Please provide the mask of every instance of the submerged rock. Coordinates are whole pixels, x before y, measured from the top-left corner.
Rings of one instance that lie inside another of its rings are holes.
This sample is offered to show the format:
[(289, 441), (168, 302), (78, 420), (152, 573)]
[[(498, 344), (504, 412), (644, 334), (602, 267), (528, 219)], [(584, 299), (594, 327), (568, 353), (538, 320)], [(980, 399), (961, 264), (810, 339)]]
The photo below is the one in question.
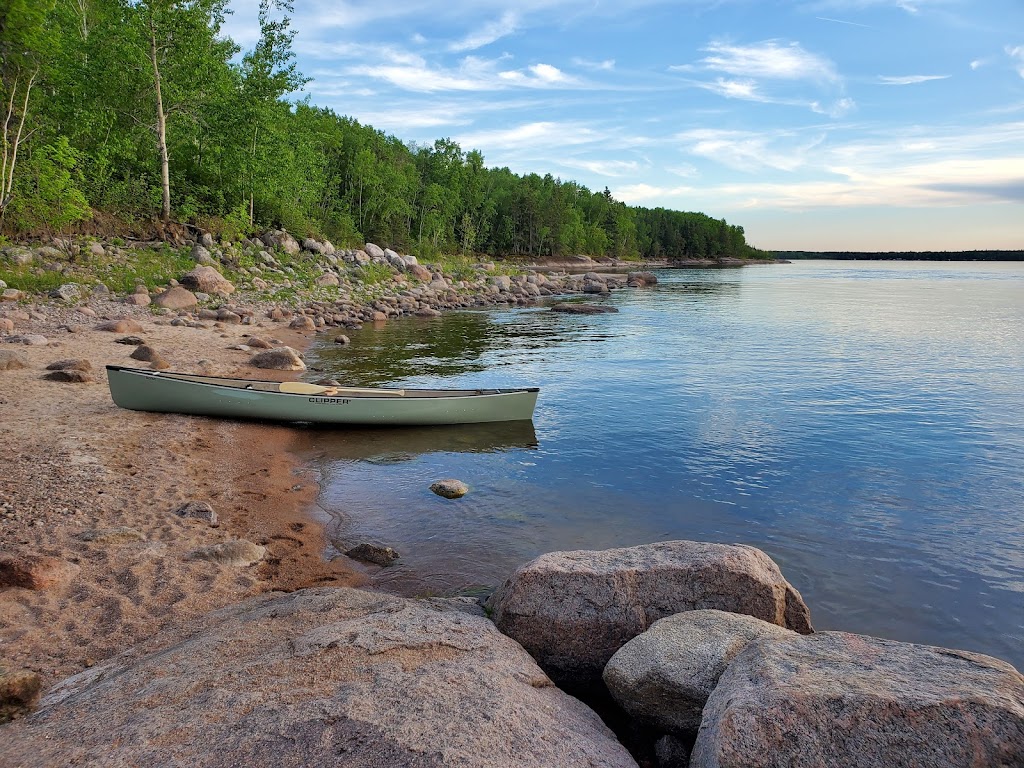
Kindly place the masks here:
[(400, 555), (394, 548), (367, 543), (363, 543), (346, 551), (345, 555), (353, 559), (382, 566), (387, 566), (400, 558)]
[(446, 479), (437, 481), (430, 485), (430, 490), (437, 495), (450, 499), (460, 498), (469, 492), (469, 487), (464, 483), (456, 479)]
[(617, 313), (619, 310), (615, 307), (608, 305), (602, 305), (574, 302), (556, 303), (550, 307), (551, 311), (572, 314), (582, 314), (587, 315), (609, 313)]

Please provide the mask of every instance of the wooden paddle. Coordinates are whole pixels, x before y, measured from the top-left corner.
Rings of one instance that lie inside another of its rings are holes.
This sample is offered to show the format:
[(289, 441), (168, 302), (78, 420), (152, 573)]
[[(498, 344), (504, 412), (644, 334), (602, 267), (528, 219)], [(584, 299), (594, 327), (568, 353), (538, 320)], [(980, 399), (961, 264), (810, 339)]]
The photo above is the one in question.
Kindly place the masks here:
[(337, 387), (316, 385), (304, 382), (284, 382), (280, 384), (279, 390), (284, 393), (315, 395), (322, 394), (329, 396), (360, 395), (367, 395), (387, 397), (404, 397), (406, 390), (391, 390), (381, 389)]

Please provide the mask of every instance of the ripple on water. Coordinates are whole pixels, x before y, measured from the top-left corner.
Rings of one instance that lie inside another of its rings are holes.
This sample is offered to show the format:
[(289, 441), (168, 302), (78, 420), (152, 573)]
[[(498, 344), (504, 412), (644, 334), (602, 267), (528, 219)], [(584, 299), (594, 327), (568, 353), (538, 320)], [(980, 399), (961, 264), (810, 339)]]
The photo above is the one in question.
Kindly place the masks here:
[[(546, 550), (622, 546), (672, 538), (752, 543), (774, 556), (811, 605), (816, 625), (988, 652), (1024, 667), (1024, 520), (1024, 290), (1024, 265), (809, 262), (759, 269), (661, 272), (655, 289), (618, 291), (605, 300), (621, 310), (616, 315), (572, 316), (537, 308), (461, 313), (358, 330), (342, 350), (325, 344), (314, 350), (317, 367), (356, 386), (542, 386), (542, 395), (530, 430), (500, 424), (427, 430), (311, 431), (309, 443), (324, 476), (321, 504), (341, 519), (339, 543), (368, 538), (392, 545), (404, 554), (399, 564), (374, 576), (378, 585), (408, 594), (449, 594), (496, 585), (522, 562)], [(440, 477), (459, 477), (472, 487), (468, 496), (453, 502), (433, 496), (427, 486)]]

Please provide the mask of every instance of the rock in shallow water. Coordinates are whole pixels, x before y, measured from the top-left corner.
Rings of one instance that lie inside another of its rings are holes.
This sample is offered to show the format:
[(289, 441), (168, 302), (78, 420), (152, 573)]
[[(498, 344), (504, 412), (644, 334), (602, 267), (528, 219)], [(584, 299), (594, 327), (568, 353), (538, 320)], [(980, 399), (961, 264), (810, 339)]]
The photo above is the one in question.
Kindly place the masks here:
[(345, 552), (345, 555), (353, 559), (382, 566), (387, 566), (400, 558), (400, 555), (394, 548), (367, 543), (362, 543)]
[(450, 499), (460, 498), (469, 492), (469, 487), (464, 483), (456, 479), (445, 479), (434, 482), (430, 487), (430, 490), (437, 495)]
[(616, 313), (619, 311), (616, 307), (608, 305), (599, 305), (583, 303), (569, 302), (551, 305), (551, 311), (572, 314), (582, 314), (589, 315), (593, 314)]
[(157, 642), (69, 679), (48, 693), (39, 711), (5, 735), (4, 759), (23, 767), (87, 764), (101, 756), (105, 764), (224, 767), (417, 766), (636, 768), (636, 764), (592, 710), (555, 688), (520, 646), (501, 635), (470, 600), (411, 600), (349, 588), (301, 590), (284, 596), (263, 597), (213, 613), (185, 641)]
[(781, 768), (785, 766), (841, 766), (848, 768), (1006, 768), (1024, 765), (1024, 677), (1009, 665), (989, 656), (838, 632), (753, 642), (729, 665), (709, 699), (691, 760), (693, 768)]

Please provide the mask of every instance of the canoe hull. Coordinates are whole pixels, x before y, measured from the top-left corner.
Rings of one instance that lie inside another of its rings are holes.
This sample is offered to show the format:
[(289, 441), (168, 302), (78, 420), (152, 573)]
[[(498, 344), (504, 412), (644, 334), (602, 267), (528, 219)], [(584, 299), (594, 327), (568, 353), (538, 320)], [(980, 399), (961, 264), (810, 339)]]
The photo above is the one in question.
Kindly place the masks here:
[(538, 391), (528, 389), (499, 391), (493, 394), (477, 394), (471, 391), (459, 396), (427, 397), (328, 396), (261, 391), (174, 378), (174, 374), (159, 374), (135, 369), (107, 366), (108, 382), (113, 400), (118, 406), (133, 410), (244, 419), (327, 424), (389, 426), (460, 424), (528, 420), (532, 419)]

